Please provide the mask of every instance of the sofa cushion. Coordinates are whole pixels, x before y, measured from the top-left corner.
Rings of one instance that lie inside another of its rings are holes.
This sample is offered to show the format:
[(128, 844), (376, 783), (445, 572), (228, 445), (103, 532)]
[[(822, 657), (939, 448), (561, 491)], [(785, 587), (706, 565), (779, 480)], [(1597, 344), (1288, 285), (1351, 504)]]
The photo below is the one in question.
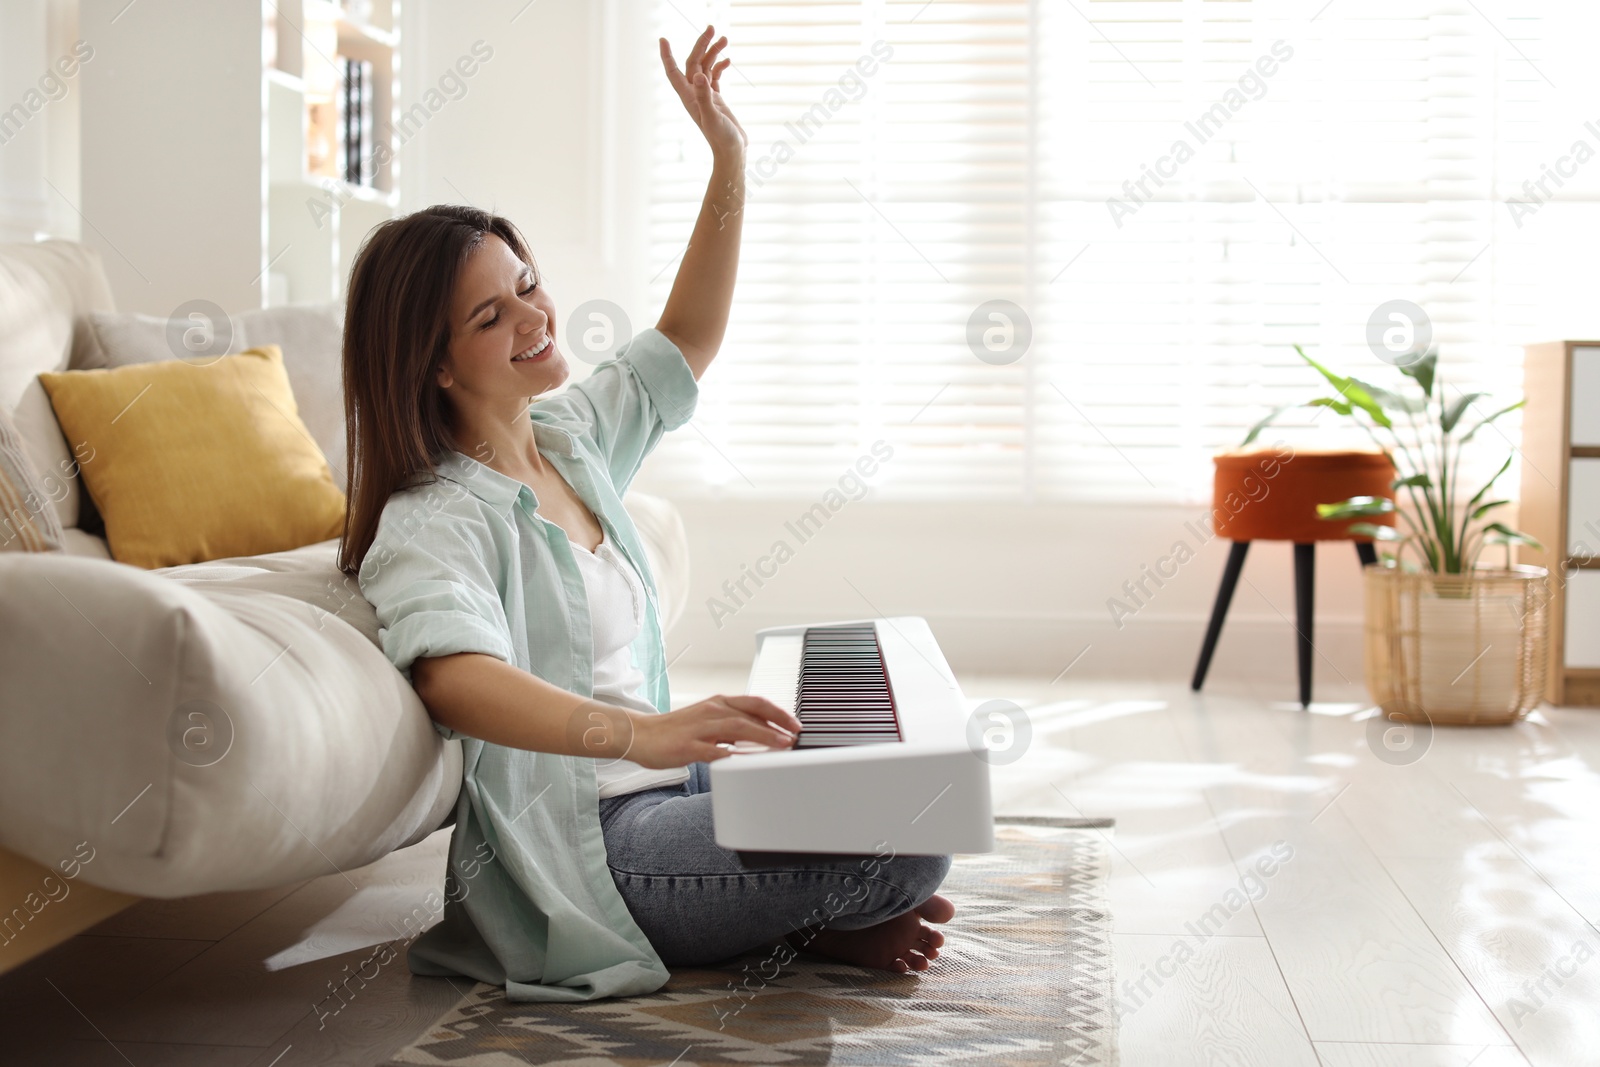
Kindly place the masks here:
[(0, 551), (57, 551), (62, 549), (64, 534), (48, 495), (23, 446), (10, 413), (4, 406), (0, 406)]
[(64, 529), (78, 525), (80, 496), (79, 466), (57, 424), (46, 395), (36, 377), (40, 372), (64, 370), (71, 362), (75, 319), (92, 312), (110, 312), (114, 305), (98, 254), (77, 242), (51, 240), (35, 244), (0, 244), (0, 407), (13, 414), (27, 453), (53, 504), (57, 521)]
[[(279, 347), (305, 426), (325, 456), (337, 486), (346, 488), (346, 445), (342, 396), (342, 350), (343, 304), (324, 304), (249, 310), (232, 316), (226, 328), (231, 334), (230, 352), (272, 344)], [(167, 337), (168, 319), (135, 313), (95, 313), (85, 316), (71, 369), (107, 368), (177, 358)]]
[(68, 554), (108, 560), (112, 558), (107, 543), (103, 537), (91, 534), (80, 528), (67, 527), (63, 531), (63, 550)]
[(88, 487), (104, 519), (110, 551), (117, 560), (146, 568), (282, 550), (327, 539), (342, 532), (346, 500), (302, 423), (276, 346), (195, 363), (175, 359), (159, 363), (41, 375), (62, 428), (74, 445), (88, 444), (97, 458), (83, 468)]

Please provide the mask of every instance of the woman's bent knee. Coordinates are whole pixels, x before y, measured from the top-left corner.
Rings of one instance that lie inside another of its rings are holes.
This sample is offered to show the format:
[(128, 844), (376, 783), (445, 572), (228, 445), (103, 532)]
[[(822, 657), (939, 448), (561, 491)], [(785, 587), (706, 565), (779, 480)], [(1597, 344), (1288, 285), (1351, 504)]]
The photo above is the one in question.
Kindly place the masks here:
[(952, 857), (947, 855), (916, 855), (912, 856), (897, 856), (891, 864), (892, 870), (890, 876), (910, 901), (910, 907), (916, 907), (933, 895), (944, 881), (952, 865)]
[(916, 908), (936, 892), (951, 867), (951, 857), (944, 855), (897, 855), (876, 867), (868, 881), (877, 887), (859, 909), (837, 924), (841, 928), (857, 928), (889, 920)]

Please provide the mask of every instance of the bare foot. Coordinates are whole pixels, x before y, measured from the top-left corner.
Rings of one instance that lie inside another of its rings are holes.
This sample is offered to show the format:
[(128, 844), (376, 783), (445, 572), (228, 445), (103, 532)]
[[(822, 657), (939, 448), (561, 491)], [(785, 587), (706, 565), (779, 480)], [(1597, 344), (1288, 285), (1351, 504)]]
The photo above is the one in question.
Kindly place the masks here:
[(855, 930), (835, 930), (824, 928), (815, 932), (809, 941), (803, 941), (804, 933), (791, 936), (790, 944), (859, 966), (905, 973), (926, 970), (939, 953), (939, 948), (945, 941), (944, 935), (926, 924), (948, 922), (955, 912), (954, 905), (948, 898), (935, 894), (911, 911), (874, 926)]

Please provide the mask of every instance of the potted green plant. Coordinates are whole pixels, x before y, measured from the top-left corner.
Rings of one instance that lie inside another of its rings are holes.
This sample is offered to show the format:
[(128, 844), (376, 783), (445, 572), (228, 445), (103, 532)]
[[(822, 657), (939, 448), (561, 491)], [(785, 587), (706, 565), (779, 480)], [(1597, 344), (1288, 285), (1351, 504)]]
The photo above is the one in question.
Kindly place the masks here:
[[(1510, 500), (1488, 498), (1495, 483), (1511, 465), (1512, 454), (1463, 505), (1460, 481), (1463, 450), (1485, 426), (1523, 405), (1521, 400), (1468, 423), (1468, 410), (1486, 393), (1462, 393), (1450, 400), (1437, 373), (1438, 351), (1434, 347), (1396, 363), (1401, 377), (1393, 389), (1333, 373), (1295, 345), (1295, 350), (1337, 393), (1276, 409), (1249, 430), (1245, 446), (1287, 409), (1323, 406), (1361, 426), (1398, 472), (1391, 488), (1406, 495), (1410, 507), (1399, 507), (1388, 497), (1360, 497), (1318, 505), (1319, 516), (1330, 521), (1395, 514), (1405, 527), (1356, 522), (1348, 530), (1393, 547), (1366, 569), (1366, 682), (1388, 718), (1453, 723), (1509, 723), (1523, 718), (1542, 698), (1547, 629), (1548, 576), (1544, 568), (1512, 565), (1512, 545), (1542, 547), (1534, 538), (1489, 517)], [(1478, 562), (1483, 549), (1495, 543), (1506, 547), (1505, 567), (1492, 569)]]

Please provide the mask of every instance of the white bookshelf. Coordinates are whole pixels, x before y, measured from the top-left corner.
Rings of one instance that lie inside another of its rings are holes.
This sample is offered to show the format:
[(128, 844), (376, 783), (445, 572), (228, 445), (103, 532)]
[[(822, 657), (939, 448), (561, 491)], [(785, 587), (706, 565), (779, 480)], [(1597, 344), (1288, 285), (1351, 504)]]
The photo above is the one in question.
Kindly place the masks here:
[[(398, 213), (401, 164), (393, 157), (400, 56), (400, 0), (299, 0), (199, 6), (179, 0), (143, 0), (131, 10), (124, 0), (81, 0), (82, 33), (96, 44), (96, 60), (83, 67), (83, 238), (101, 249), (119, 307), (165, 316), (187, 300), (208, 299), (230, 312), (282, 303), (303, 304), (340, 300), (358, 245), (373, 227)], [(374, 75), (372, 142), (378, 161), (371, 186), (346, 183), (334, 163), (320, 171), (314, 166), (308, 136), (316, 107), (330, 120), (345, 58), (371, 61)]]
[[(367, 10), (349, 11), (325, 0), (289, 0), (265, 11), (265, 33), (277, 43), (272, 66), (267, 69), (269, 140), (289, 139), (288, 150), (272, 154), (267, 205), (267, 224), (270, 271), (267, 302), (279, 291), (292, 304), (342, 299), (344, 282), (361, 241), (373, 226), (394, 215), (399, 203), (399, 162), (391, 156), (398, 80), (399, 0), (373, 0)], [(373, 134), (383, 145), (372, 186), (354, 185), (335, 175), (310, 172), (307, 145), (312, 101), (323, 101), (329, 106), (342, 74), (331, 64), (343, 58), (371, 61), (376, 77)]]

